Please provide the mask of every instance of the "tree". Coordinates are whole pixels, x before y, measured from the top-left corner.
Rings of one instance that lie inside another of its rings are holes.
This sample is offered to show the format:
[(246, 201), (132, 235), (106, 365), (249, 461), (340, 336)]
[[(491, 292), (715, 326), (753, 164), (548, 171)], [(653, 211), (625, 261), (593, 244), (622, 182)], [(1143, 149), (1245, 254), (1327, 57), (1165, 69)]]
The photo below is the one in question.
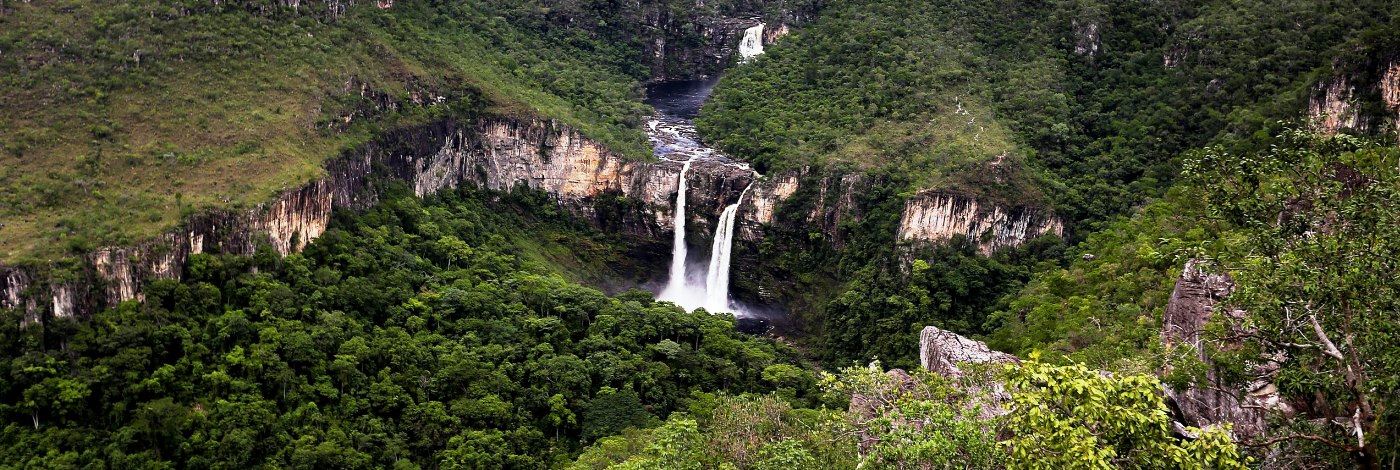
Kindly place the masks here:
[(1213, 147), (1189, 159), (1186, 171), (1205, 191), (1212, 215), (1240, 227), (1240, 236), (1226, 240), (1231, 244), (1218, 261), (1239, 284), (1226, 306), (1249, 313), (1229, 330), (1248, 347), (1239, 351), (1217, 351), (1245, 361), (1280, 355), (1278, 372), (1266, 378), (1275, 382), (1283, 395), (1306, 401), (1303, 412), (1326, 423), (1321, 428), (1293, 419), (1282, 432), (1255, 444), (1268, 445), (1285, 441), (1309, 441), (1350, 453), (1362, 467), (1379, 468), (1384, 461), (1395, 461), (1400, 430), (1400, 400), (1394, 393), (1400, 386), (1400, 296), (1395, 283), (1400, 277), (1400, 174), (1400, 149), (1347, 135), (1319, 136), (1304, 130), (1286, 130), (1268, 151), (1239, 154)]
[(1008, 384), (1014, 394), (1006, 425), (1012, 437), (1000, 443), (1009, 453), (1008, 468), (1044, 469), (1073, 468), (1108, 469), (1122, 467), (1145, 468), (1246, 468), (1247, 460), (1232, 441), (1227, 428), (1213, 427), (1204, 430), (1188, 428), (1186, 433), (1197, 437), (1186, 442), (1173, 436), (1166, 406), (1161, 395), (1162, 385), (1155, 377), (1146, 375), (1116, 375), (1094, 371), (1081, 364), (1055, 366), (1038, 361), (1038, 355), (1032, 355), (1031, 360), (1011, 369)]

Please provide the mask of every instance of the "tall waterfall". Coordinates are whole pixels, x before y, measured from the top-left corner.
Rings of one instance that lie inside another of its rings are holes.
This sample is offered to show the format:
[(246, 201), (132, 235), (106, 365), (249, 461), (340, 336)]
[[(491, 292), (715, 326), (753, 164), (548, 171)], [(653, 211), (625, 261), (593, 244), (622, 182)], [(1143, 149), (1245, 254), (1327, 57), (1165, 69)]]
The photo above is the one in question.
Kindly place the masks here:
[[(761, 176), (746, 164), (733, 161), (701, 142), (692, 120), (713, 85), (712, 81), (659, 87), (649, 91), (649, 101), (659, 112), (646, 128), (656, 156), (663, 160), (681, 164), (673, 217), (673, 247), (668, 279), (658, 295), (659, 300), (672, 302), (688, 310), (703, 308), (713, 313), (730, 312), (740, 316), (748, 314), (736, 308), (729, 297), (729, 284), (732, 247), (740, 206), (755, 183)], [(733, 203), (725, 207), (715, 225), (715, 234), (707, 268), (687, 263), (687, 218), (690, 214), (687, 207), (688, 177), (693, 165), (728, 166), (752, 173), (753, 179)], [(762, 25), (748, 30), (742, 50), (747, 54), (761, 52)]]
[(729, 287), (732, 244), (737, 212), (745, 196), (758, 179), (754, 179), (741, 193), (735, 203), (726, 207), (722, 213), (716, 225), (716, 231), (712, 246), (711, 258), (707, 272), (705, 308), (712, 312), (728, 312), (732, 310), (729, 300)]
[(742, 62), (746, 62), (763, 53), (763, 39), (764, 23), (745, 29), (744, 37), (739, 47), (739, 52)]
[(660, 296), (664, 300), (668, 300), (687, 307), (695, 303), (694, 295), (688, 285), (686, 270), (686, 260), (688, 253), (686, 242), (686, 214), (687, 184), (686, 177), (694, 158), (685, 160), (680, 173), (673, 222), (674, 231), (673, 242), (673, 251), (668, 282)]

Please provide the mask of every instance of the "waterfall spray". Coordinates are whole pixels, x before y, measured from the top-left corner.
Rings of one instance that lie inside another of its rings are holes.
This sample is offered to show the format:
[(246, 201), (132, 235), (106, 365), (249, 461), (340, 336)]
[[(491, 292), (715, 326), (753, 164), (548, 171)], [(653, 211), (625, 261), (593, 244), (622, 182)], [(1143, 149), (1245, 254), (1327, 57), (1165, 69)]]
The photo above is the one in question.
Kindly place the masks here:
[(683, 303), (688, 293), (686, 274), (686, 259), (687, 255), (686, 234), (686, 201), (687, 185), (686, 176), (691, 166), (693, 159), (688, 159), (683, 163), (679, 178), (673, 222), (674, 233), (673, 240), (673, 251), (668, 282), (660, 297), (677, 303)]
[(743, 201), (744, 197), (757, 181), (757, 173), (755, 177), (741, 193), (735, 203), (725, 208), (716, 224), (716, 231), (712, 247), (711, 258), (707, 273), (705, 307), (709, 312), (728, 312), (732, 311), (729, 300), (729, 286), (733, 239), (738, 210)]

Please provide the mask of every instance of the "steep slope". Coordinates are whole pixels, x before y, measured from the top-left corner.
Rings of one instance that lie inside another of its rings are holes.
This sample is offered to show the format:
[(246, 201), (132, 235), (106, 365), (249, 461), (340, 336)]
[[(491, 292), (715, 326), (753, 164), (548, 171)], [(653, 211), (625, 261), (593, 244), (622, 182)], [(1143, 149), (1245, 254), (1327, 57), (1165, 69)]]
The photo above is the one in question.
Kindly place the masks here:
[(198, 209), (256, 205), (323, 172), (321, 163), (385, 130), (451, 115), (468, 119), (485, 113), (521, 116), (540, 114), (561, 120), (624, 154), (643, 159), (647, 154), (637, 125), (645, 111), (634, 85), (639, 78), (613, 66), (624, 60), (581, 44), (562, 44), (494, 18), (492, 11), (479, 6), (359, 5), (340, 11), (319, 2), (299, 7), (232, 3), (175, 5), (154, 1), (92, 6), (86, 2), (6, 3), (1, 41), (3, 77), (5, 147), (0, 210), (0, 262), (49, 258), (67, 251), (146, 239)]
[[(772, 47), (754, 66), (740, 69), (723, 80), (698, 124), (725, 151), (750, 157), (763, 168), (791, 168), (811, 164), (900, 173), (916, 188), (942, 188), (977, 196), (1015, 202), (1048, 201), (1074, 227), (1120, 214), (1161, 193), (1175, 176), (1174, 161), (1181, 152), (1218, 140), (1247, 135), (1279, 119), (1295, 118), (1315, 80), (1312, 73), (1341, 55), (1341, 47), (1395, 14), (1388, 1), (1118, 2), (911, 2), (848, 0), (828, 3), (821, 17), (793, 39)], [(998, 177), (991, 178), (989, 161), (1005, 162)], [(1384, 33), (1368, 41), (1383, 49)]]

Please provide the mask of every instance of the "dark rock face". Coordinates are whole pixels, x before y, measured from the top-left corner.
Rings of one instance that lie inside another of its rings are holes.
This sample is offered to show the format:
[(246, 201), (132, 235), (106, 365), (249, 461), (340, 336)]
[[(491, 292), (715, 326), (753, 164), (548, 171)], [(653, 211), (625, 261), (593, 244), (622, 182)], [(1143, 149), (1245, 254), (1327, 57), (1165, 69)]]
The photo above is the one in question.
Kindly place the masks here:
[[(731, 11), (702, 14), (707, 8), (704, 1), (697, 1), (693, 8), (677, 9), (668, 3), (659, 1), (642, 2), (641, 8), (644, 13), (646, 39), (644, 43), (646, 57), (650, 64), (652, 81), (659, 82), (703, 79), (716, 76), (736, 60), (739, 45), (745, 30), (761, 23), (766, 24), (762, 40), (765, 45), (771, 44), (789, 32), (792, 26), (798, 26), (812, 19), (820, 7), (820, 1), (796, 2), (780, 2), (768, 0), (742, 2)], [(777, 11), (777, 15), (764, 15), (772, 11)]]
[[(1232, 423), (1234, 434), (1243, 438), (1261, 435), (1266, 429), (1266, 416), (1272, 412), (1288, 412), (1288, 405), (1282, 402), (1275, 387), (1265, 379), (1259, 379), (1247, 384), (1226, 383), (1217, 365), (1211, 362), (1201, 333), (1206, 324), (1216, 313), (1216, 306), (1234, 290), (1234, 284), (1228, 275), (1207, 273), (1201, 260), (1192, 260), (1187, 263), (1167, 305), (1162, 328), (1162, 340), (1168, 351), (1184, 347), (1192, 348), (1198, 360), (1205, 362), (1208, 367), (1204, 384), (1189, 386), (1183, 389), (1165, 388), (1167, 402), (1173, 408), (1176, 420), (1185, 425), (1200, 427), (1222, 423)], [(1272, 363), (1265, 359), (1251, 365), (1255, 377), (1267, 377), (1275, 368)], [(1238, 310), (1219, 313), (1235, 318), (1243, 317), (1246, 313)], [(1231, 348), (1240, 346), (1236, 343), (1211, 345), (1215, 347)]]

